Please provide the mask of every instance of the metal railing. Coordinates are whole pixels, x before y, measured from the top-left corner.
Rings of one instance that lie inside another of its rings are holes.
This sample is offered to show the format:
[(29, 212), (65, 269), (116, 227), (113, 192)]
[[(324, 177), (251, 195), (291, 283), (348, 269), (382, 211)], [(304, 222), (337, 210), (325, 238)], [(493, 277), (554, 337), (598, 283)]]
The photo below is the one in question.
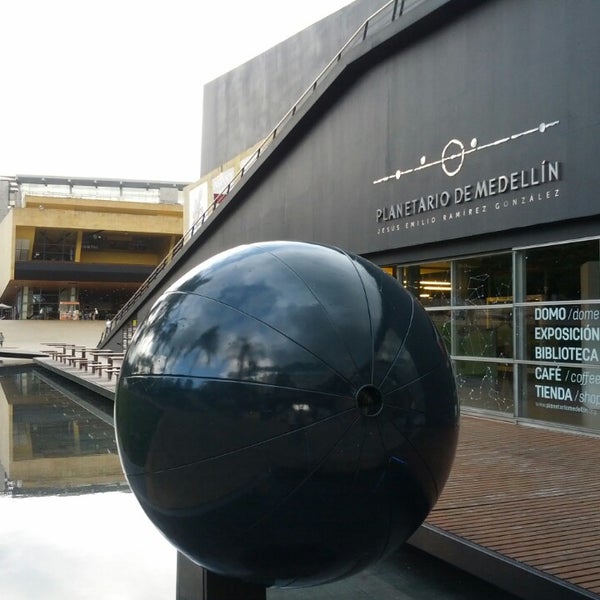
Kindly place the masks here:
[[(311, 84), (269, 133), (244, 165), (233, 176), (231, 180), (217, 197), (184, 234), (178, 242), (150, 275), (114, 317), (111, 323), (111, 331), (116, 331), (121, 325), (130, 309), (134, 306), (156, 279), (161, 272), (180, 254), (186, 245), (203, 226), (210, 215), (216, 211), (227, 196), (244, 177), (260, 157), (276, 138), (282, 134), (286, 127), (295, 117), (299, 109), (315, 91), (319, 85), (338, 64), (350, 49), (357, 46), (366, 40), (368, 36), (388, 25), (407, 12), (427, 0), (391, 0), (367, 19), (363, 23), (322, 70)], [(105, 332), (100, 340), (101, 344), (110, 332)]]

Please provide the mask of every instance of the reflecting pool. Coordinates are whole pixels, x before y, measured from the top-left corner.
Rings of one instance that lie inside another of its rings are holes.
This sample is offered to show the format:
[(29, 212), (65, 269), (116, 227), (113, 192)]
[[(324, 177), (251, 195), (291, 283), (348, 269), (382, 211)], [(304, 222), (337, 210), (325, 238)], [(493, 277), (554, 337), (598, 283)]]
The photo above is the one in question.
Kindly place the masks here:
[[(18, 600), (176, 600), (176, 551), (146, 517), (124, 479), (116, 447), (113, 425), (113, 403), (61, 378), (31, 366), (1, 366), (0, 371), (0, 467), (3, 477), (0, 487), (0, 565), (1, 597)], [(313, 588), (267, 591), (267, 600), (356, 600), (377, 599), (446, 600), (516, 600), (512, 596), (409, 546), (404, 547), (375, 566), (344, 580)]]
[(42, 598), (46, 600), (175, 599), (176, 572), (176, 552), (144, 515), (123, 476), (116, 447), (112, 418), (113, 404), (100, 396), (29, 366), (0, 367), (0, 466), (3, 476), (0, 492), (0, 575), (2, 579), (2, 597), (18, 599)]

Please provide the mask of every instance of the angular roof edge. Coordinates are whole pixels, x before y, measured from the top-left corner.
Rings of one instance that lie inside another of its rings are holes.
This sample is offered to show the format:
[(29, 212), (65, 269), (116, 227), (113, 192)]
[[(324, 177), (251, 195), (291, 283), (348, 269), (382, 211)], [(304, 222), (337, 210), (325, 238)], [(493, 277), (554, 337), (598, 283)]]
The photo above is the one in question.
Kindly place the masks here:
[(140, 180), (97, 178), (89, 178), (58, 176), (16, 175), (15, 179), (19, 184), (28, 183), (32, 184), (63, 185), (69, 185), (119, 187), (150, 189), (169, 188), (175, 188), (182, 191), (190, 182), (165, 181), (155, 180)]

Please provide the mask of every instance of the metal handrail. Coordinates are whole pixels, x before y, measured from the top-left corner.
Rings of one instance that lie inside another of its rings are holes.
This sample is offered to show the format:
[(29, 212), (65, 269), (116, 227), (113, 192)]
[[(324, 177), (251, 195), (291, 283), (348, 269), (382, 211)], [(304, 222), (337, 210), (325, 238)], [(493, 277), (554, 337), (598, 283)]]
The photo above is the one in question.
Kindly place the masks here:
[[(127, 312), (145, 292), (156, 278), (181, 251), (203, 225), (211, 214), (216, 211), (225, 198), (242, 179), (248, 171), (256, 162), (268, 147), (277, 137), (285, 126), (296, 114), (298, 110), (315, 91), (318, 85), (340, 61), (349, 49), (361, 43), (375, 31), (399, 18), (405, 13), (426, 0), (390, 0), (368, 18), (362, 24), (322, 70), (311, 84), (269, 133), (244, 165), (235, 173), (226, 187), (183, 235), (174, 247), (117, 313), (111, 323), (111, 331), (117, 329), (121, 324)], [(100, 341), (101, 343), (109, 332), (105, 332)]]

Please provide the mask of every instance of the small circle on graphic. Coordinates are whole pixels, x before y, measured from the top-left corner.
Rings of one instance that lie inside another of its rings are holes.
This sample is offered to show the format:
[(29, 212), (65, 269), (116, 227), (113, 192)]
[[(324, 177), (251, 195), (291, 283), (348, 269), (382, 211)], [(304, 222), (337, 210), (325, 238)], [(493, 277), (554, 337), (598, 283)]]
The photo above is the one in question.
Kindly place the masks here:
[(470, 147), (473, 149), (476, 148), (478, 142), (477, 138), (473, 138), (470, 143)]
[(546, 129), (546, 125), (545, 123), (541, 123), (538, 128), (541, 133), (543, 133)]
[(401, 171), (399, 170), (397, 170), (395, 174), (395, 178), (398, 180), (400, 179), (401, 175)]
[(423, 165), (426, 163), (426, 156), (423, 155), (420, 159), (420, 164)]
[(462, 142), (456, 139), (452, 139), (445, 146), (442, 153), (442, 169), (449, 177), (456, 175), (460, 170), (464, 162), (464, 146)]

